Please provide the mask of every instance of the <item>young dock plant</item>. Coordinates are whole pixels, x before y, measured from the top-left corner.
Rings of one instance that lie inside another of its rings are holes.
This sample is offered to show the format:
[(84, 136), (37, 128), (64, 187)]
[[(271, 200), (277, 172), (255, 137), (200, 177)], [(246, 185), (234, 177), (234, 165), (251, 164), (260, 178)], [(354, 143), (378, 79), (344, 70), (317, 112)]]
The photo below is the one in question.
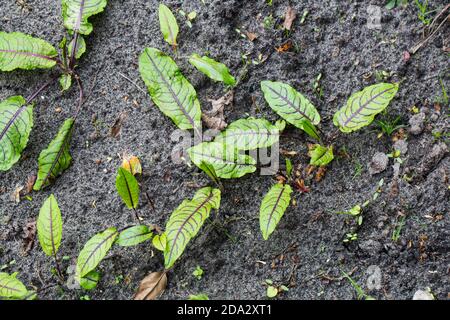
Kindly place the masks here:
[(176, 19), (174, 15), (170, 9), (165, 5), (161, 3), (159, 6), (159, 16), (160, 28), (163, 35), (165, 41), (172, 46), (173, 49), (176, 50), (177, 44), (177, 38), (179, 31), (179, 27)]
[(206, 56), (201, 57), (197, 54), (193, 53), (188, 61), (198, 70), (203, 73), (211, 79), (215, 81), (222, 82), (229, 86), (235, 86), (236, 82), (235, 78), (231, 75), (227, 66), (210, 58)]
[(17, 300), (30, 299), (35, 297), (35, 293), (31, 291), (28, 291), (24, 284), (17, 278), (18, 273), (16, 272), (10, 275), (9, 273), (0, 272), (0, 300), (4, 299), (5, 300)]
[(49, 256), (54, 258), (57, 274), (62, 281), (63, 277), (58, 260), (57, 253), (61, 243), (63, 231), (63, 226), (61, 212), (56, 199), (52, 193), (45, 201), (42, 206), (36, 223), (39, 242), (44, 253)]
[[(334, 124), (344, 133), (349, 133), (355, 131), (371, 124), (375, 116), (386, 109), (398, 90), (398, 83), (378, 83), (353, 94), (342, 108), (335, 113), (333, 120)], [(303, 130), (315, 139), (321, 140), (315, 127), (320, 121), (320, 116), (316, 109), (305, 97), (290, 86), (280, 82), (262, 81), (261, 86), (265, 98), (271, 108), (286, 121)], [(271, 189), (262, 202), (260, 212), (260, 223), (264, 239), (268, 238), (281, 218), (289, 203), (290, 187), (284, 195), (287, 186), (283, 184), (277, 184)], [(329, 164), (334, 158), (332, 145), (327, 147), (319, 144), (310, 144), (309, 149), (310, 165), (323, 167)], [(288, 171), (292, 171), (292, 165), (289, 160), (287, 164)], [(288, 180), (290, 175), (288, 172)]]
[(107, 0), (62, 0), (62, 14), (65, 27), (73, 39), (69, 42), (65, 36), (60, 44), (61, 52), (59, 56), (56, 48), (46, 41), (18, 32), (0, 32), (0, 71), (8, 72), (18, 69), (30, 70), (56, 68), (58, 72), (27, 98), (20, 96), (9, 97), (0, 103), (0, 171), (7, 171), (18, 161), (27, 144), (33, 125), (33, 102), (38, 95), (59, 79), (62, 91), (69, 90), (73, 79), (77, 83), (80, 93), (77, 109), (73, 118), (69, 118), (64, 122), (56, 136), (46, 149), (40, 154), (38, 176), (33, 189), (40, 190), (50, 184), (52, 180), (59, 175), (70, 166), (72, 160), (69, 151), (74, 124), (82, 105), (85, 101), (83, 94), (82, 83), (75, 69), (77, 61), (86, 50), (86, 45), (83, 36), (89, 35), (93, 28), (87, 19), (95, 14), (102, 12), (107, 3)]

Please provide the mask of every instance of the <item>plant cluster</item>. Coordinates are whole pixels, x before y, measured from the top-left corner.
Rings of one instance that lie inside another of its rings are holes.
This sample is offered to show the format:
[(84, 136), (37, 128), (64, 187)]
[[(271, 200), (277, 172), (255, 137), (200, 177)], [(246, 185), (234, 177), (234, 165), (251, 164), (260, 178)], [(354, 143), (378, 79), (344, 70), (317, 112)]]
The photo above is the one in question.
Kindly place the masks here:
[[(132, 246), (151, 239), (154, 247), (164, 254), (164, 270), (152, 273), (142, 280), (135, 299), (153, 299), (160, 295), (167, 283), (167, 273), (184, 252), (190, 240), (196, 236), (213, 209), (219, 210), (221, 198), (225, 193), (220, 179), (236, 179), (255, 172), (257, 168), (257, 160), (249, 152), (277, 144), (283, 130), (289, 124), (303, 131), (316, 141), (309, 146), (310, 166), (324, 168), (334, 159), (333, 144), (324, 144), (320, 127), (321, 117), (318, 111), (308, 98), (286, 83), (275, 81), (261, 81), (261, 90), (268, 105), (281, 119), (273, 123), (263, 118), (250, 117), (237, 120), (230, 124), (210, 141), (202, 141), (202, 119), (205, 119), (195, 89), (170, 56), (157, 48), (145, 48), (139, 58), (139, 71), (154, 104), (181, 130), (192, 130), (201, 141), (187, 150), (190, 160), (212, 180), (213, 184), (197, 190), (192, 199), (185, 199), (170, 215), (163, 231), (157, 230), (150, 225), (143, 224), (138, 214), (140, 187), (136, 177), (142, 170), (137, 157), (127, 157), (117, 173), (116, 188), (125, 205), (133, 211), (138, 224), (120, 229), (111, 227), (93, 236), (84, 246), (77, 259), (75, 279), (84, 289), (91, 289), (95, 287), (100, 277), (97, 266), (115, 244), (121, 246)], [(58, 59), (56, 49), (45, 41), (17, 33), (0, 33), (0, 70), (9, 71), (19, 68), (26, 69), (59, 67), (59, 79), (63, 90), (67, 90), (72, 80), (76, 80), (80, 93), (76, 115), (64, 122), (55, 138), (39, 157), (39, 170), (34, 189), (39, 190), (46, 186), (70, 165), (71, 157), (69, 152), (70, 140), (77, 116), (84, 102), (82, 85), (75, 68), (77, 59), (86, 51), (83, 35), (87, 35), (93, 30), (88, 18), (94, 14), (101, 12), (106, 5), (107, 0), (92, 0), (88, 1), (62, 0), (64, 25), (73, 37), (68, 46), (66, 38), (61, 42), (62, 54)], [(20, 96), (8, 98), (0, 104), (0, 170), (9, 170), (19, 159), (21, 153), (26, 146), (33, 122), (33, 100), (47, 85), (27, 99)], [(351, 133), (372, 123), (376, 115), (386, 109), (398, 90), (398, 83), (379, 83), (367, 87), (351, 95), (344, 106), (334, 114), (333, 123), (342, 133)], [(293, 177), (293, 164), (286, 158), (286, 171), (281, 179), (271, 187), (262, 200), (260, 208), (260, 228), (263, 237), (266, 241), (274, 231), (292, 201), (293, 186), (298, 182)], [(62, 237), (62, 217), (55, 198), (52, 194), (43, 204), (37, 223), (39, 241), (44, 252), (55, 259), (58, 278), (63, 278), (58, 262), (57, 253)], [(194, 67), (214, 81), (221, 82), (229, 89), (235, 88), (239, 83), (231, 74), (227, 66), (208, 57), (193, 53), (188, 60)], [(159, 8), (160, 27), (165, 41), (176, 51), (179, 28), (175, 17), (168, 7), (162, 4)], [(1, 273), (0, 278), (0, 296), (8, 298), (23, 298), (28, 292), (15, 276)]]

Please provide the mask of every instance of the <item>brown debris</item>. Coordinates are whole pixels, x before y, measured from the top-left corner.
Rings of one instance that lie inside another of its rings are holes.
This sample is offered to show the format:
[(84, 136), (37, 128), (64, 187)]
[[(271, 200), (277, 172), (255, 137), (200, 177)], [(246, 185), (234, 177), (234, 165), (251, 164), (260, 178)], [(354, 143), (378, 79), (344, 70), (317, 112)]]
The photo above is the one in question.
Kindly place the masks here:
[(290, 31), (293, 23), (296, 18), (297, 13), (296, 12), (290, 5), (287, 9), (284, 22), (283, 24), (283, 28)]

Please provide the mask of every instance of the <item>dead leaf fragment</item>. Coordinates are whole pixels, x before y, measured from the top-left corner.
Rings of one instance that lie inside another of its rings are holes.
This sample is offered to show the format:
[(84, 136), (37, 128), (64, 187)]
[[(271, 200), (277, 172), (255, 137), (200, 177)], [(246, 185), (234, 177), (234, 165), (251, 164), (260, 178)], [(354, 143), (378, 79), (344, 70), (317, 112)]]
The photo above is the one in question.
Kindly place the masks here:
[(151, 273), (144, 278), (141, 282), (137, 291), (134, 297), (134, 300), (154, 300), (161, 296), (165, 289), (167, 285), (167, 276), (165, 271), (161, 271), (159, 272), (155, 272)]
[(114, 124), (110, 129), (110, 136), (116, 138), (118, 138), (119, 137), (121, 132), (122, 126), (127, 117), (128, 116), (126, 112), (121, 112), (116, 120)]
[(18, 186), (11, 195), (11, 200), (15, 202), (16, 203), (20, 203), (21, 197), (21, 193), (24, 188), (24, 186)]
[(287, 9), (284, 22), (283, 24), (283, 28), (287, 30), (291, 30), (292, 26), (293, 23), (296, 18), (296, 11), (290, 5)]
[(227, 127), (227, 123), (225, 122), (224, 115), (224, 107), (232, 104), (234, 97), (234, 91), (229, 91), (223, 96), (216, 100), (208, 99), (208, 100), (212, 105), (212, 109), (203, 113), (202, 115), (202, 119), (205, 123), (208, 128), (220, 131)]
[(276, 48), (275, 48), (278, 53), (283, 53), (289, 51), (292, 47), (292, 42), (293, 41), (289, 40), (280, 46)]
[(250, 32), (247, 31), (246, 34), (247, 38), (252, 42), (259, 37), (258, 36), (258, 35), (254, 33)]
[(33, 248), (36, 234), (36, 221), (31, 221), (26, 224), (23, 228), (23, 234), (22, 238), (24, 239), (23, 242), (23, 252), (24, 256), (26, 254)]
[(142, 167), (139, 158), (135, 156), (124, 153), (123, 158), (122, 164), (122, 168), (123, 168), (128, 171), (134, 175), (138, 174), (142, 174)]

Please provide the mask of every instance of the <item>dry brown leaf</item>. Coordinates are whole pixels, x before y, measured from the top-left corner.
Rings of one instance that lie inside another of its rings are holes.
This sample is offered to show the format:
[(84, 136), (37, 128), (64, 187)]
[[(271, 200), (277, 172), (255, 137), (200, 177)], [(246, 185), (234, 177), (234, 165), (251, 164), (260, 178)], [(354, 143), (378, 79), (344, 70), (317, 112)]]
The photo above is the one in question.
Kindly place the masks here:
[(24, 188), (24, 186), (18, 186), (11, 195), (11, 200), (15, 202), (16, 203), (20, 203), (21, 197), (21, 193)]
[(32, 192), (33, 191), (33, 187), (37, 177), (35, 176), (37, 175), (30, 175), (27, 179), (26, 186), (25, 184), (25, 189), (21, 195), (24, 196)]
[(254, 40), (258, 38), (258, 35), (254, 33), (250, 32), (246, 32), (246, 35), (249, 40), (253, 42)]
[(289, 40), (280, 46), (276, 48), (275, 48), (278, 53), (282, 53), (286, 52), (290, 49), (292, 48), (292, 42), (293, 41)]
[(203, 113), (202, 115), (202, 119), (205, 123), (208, 128), (220, 131), (227, 127), (227, 123), (225, 122), (224, 115), (224, 107), (232, 104), (234, 97), (234, 91), (229, 91), (223, 96), (216, 100), (208, 99), (208, 100), (212, 105), (212, 109)]
[(124, 153), (123, 156), (122, 166), (120, 166), (134, 175), (138, 174), (142, 174), (142, 167), (139, 158), (135, 156)]
[(121, 112), (116, 120), (114, 124), (110, 129), (110, 136), (116, 138), (118, 138), (119, 137), (121, 132), (122, 126), (127, 117), (128, 116), (126, 112)]
[(284, 29), (289, 30), (291, 30), (292, 26), (293, 23), (296, 17), (296, 11), (290, 5), (287, 9), (284, 22), (283, 25)]
[(151, 273), (144, 278), (141, 282), (139, 286), (138, 290), (134, 297), (134, 300), (154, 300), (158, 298), (164, 291), (167, 285), (167, 276), (165, 271), (161, 271), (159, 272), (155, 272)]
[(323, 178), (324, 177), (327, 170), (325, 166), (320, 166), (318, 170), (315, 175), (315, 180), (316, 182), (320, 182)]
[(23, 254), (26, 254), (33, 248), (35, 240), (36, 232), (36, 221), (31, 221), (26, 224), (23, 228), (23, 234), (22, 238), (24, 239), (23, 242)]

